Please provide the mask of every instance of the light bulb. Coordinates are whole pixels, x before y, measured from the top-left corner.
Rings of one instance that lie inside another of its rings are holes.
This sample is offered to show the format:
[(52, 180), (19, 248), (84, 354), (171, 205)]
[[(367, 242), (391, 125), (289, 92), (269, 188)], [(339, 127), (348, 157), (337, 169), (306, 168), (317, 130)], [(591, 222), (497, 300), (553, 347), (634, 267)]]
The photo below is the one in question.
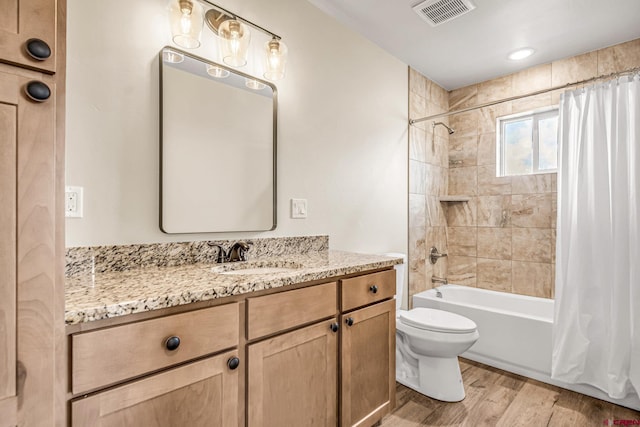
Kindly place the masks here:
[(265, 44), (265, 59), (266, 57), (265, 66), (266, 70), (264, 74), (264, 77), (270, 80), (279, 80), (283, 78), (285, 74), (286, 63), (288, 51), (287, 46), (280, 40), (275, 38)]
[(203, 26), (203, 10), (201, 5), (191, 0), (175, 0), (170, 3), (170, 11), (169, 16), (173, 42), (182, 47), (192, 49), (200, 46), (200, 38)]
[(246, 60), (250, 38), (250, 33), (247, 27), (236, 19), (229, 19), (220, 24), (218, 30), (219, 40), (223, 61), (227, 64), (236, 67), (246, 66), (247, 60)]

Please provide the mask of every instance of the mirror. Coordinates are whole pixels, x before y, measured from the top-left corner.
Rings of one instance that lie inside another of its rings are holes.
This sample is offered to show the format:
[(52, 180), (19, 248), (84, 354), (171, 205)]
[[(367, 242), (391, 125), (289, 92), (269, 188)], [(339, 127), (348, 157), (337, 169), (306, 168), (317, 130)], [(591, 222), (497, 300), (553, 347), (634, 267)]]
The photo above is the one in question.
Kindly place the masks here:
[(166, 47), (161, 51), (160, 66), (160, 229), (166, 233), (263, 231), (275, 229), (276, 224), (276, 131), (277, 95), (275, 85), (173, 48)]

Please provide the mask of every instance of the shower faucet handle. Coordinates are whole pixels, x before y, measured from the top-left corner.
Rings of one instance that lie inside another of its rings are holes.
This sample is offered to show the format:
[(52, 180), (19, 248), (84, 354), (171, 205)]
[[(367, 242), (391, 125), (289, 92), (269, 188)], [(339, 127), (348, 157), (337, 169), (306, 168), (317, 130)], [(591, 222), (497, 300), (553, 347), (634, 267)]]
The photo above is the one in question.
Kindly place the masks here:
[(430, 248), (429, 257), (430, 263), (435, 265), (439, 258), (448, 256), (449, 255), (443, 253), (439, 253), (438, 249), (435, 246)]

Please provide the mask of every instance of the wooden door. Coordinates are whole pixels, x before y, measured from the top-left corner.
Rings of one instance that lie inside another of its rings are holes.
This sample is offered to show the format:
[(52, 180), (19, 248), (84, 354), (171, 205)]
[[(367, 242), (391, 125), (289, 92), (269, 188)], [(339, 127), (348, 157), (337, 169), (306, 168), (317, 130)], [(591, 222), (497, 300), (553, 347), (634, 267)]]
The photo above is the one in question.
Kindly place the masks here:
[(238, 377), (240, 368), (230, 369), (227, 362), (239, 353), (235, 350), (176, 368), (71, 402), (72, 427), (205, 427), (223, 427), (238, 426)]
[[(52, 73), (55, 71), (56, 24), (57, 0), (0, 0), (0, 61)], [(37, 56), (43, 54), (42, 47), (47, 46), (50, 52), (49, 56), (43, 59), (36, 59), (28, 53), (30, 49)], [(29, 48), (28, 41), (38, 40)]]
[[(56, 267), (55, 260), (55, 118), (54, 86), (51, 81), (45, 82), (52, 95), (44, 102), (34, 102), (25, 95), (26, 84), (43, 81), (39, 73), (22, 74), (20, 69), (0, 68), (0, 412), (3, 425), (51, 425), (56, 402), (54, 378), (55, 366), (56, 326), (58, 299), (55, 294)], [(18, 395), (20, 410), (18, 414)]]
[(341, 316), (342, 337), (341, 374), (341, 426), (371, 426), (392, 410), (395, 405), (395, 300), (391, 299)]
[(335, 427), (337, 419), (337, 333), (330, 328), (337, 320), (331, 319), (313, 325), (268, 339), (248, 346), (248, 426), (253, 427), (314, 426)]

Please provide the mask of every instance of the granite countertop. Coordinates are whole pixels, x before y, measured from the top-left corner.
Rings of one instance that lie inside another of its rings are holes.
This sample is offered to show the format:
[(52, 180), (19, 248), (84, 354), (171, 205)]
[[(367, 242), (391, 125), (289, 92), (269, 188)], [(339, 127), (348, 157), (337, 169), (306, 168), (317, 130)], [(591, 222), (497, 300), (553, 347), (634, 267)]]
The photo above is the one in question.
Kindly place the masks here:
[[(111, 271), (93, 274), (88, 273), (65, 278), (65, 323), (70, 325), (208, 300), (340, 276), (402, 264), (402, 258), (337, 251), (319, 251), (302, 254), (252, 260), (242, 263), (213, 264), (201, 263), (168, 267), (145, 267), (122, 271)], [(222, 274), (225, 270), (245, 268), (265, 267), (283, 267), (291, 270), (266, 274)]]

